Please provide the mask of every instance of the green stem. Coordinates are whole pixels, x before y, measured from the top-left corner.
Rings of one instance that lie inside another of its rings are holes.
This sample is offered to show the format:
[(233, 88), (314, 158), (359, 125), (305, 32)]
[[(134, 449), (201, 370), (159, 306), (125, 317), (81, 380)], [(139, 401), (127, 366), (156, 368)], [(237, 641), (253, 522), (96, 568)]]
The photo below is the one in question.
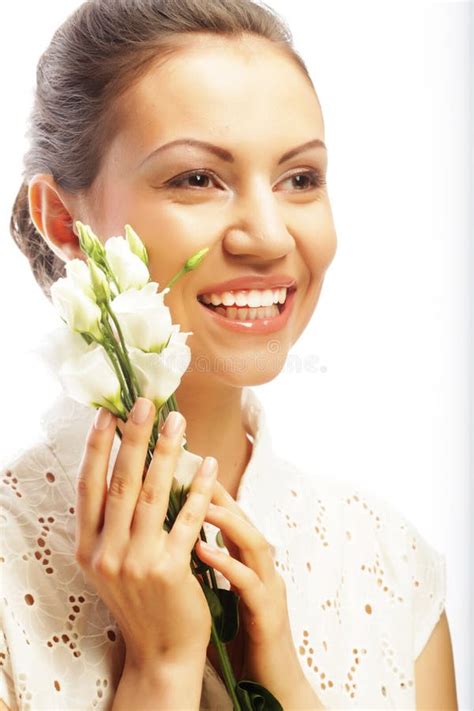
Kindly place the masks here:
[(109, 303), (107, 302), (105, 306), (115, 325), (117, 330), (123, 351), (123, 355), (131, 378), (132, 397), (134, 402), (141, 394), (140, 387), (129, 359), (128, 352), (120, 325), (116, 316), (111, 308)]
[[(237, 682), (235, 677), (233, 671), (225, 644), (222, 643), (217, 632), (213, 617), (211, 616), (211, 640), (217, 650), (220, 666), (222, 670), (226, 687), (234, 705), (234, 711), (242, 711), (240, 703), (235, 691)], [(214, 571), (210, 566), (209, 571), (213, 582), (212, 586), (207, 586), (217, 589)], [(204, 529), (201, 529), (200, 536), (202, 540), (206, 541)], [(192, 573), (196, 574), (194, 569)]]
[[(107, 315), (108, 311), (106, 305), (102, 305), (102, 313), (103, 317), (102, 322), (104, 328), (106, 332), (106, 338), (103, 343), (102, 344), (109, 354), (114, 353), (113, 363), (117, 358), (120, 365), (122, 375), (121, 382), (125, 377), (127, 394), (126, 403), (128, 411), (132, 408), (135, 401), (133, 394), (132, 384), (130, 380), (128, 369), (123, 357), (121, 350), (117, 343), (115, 336), (111, 328)], [(106, 339), (109, 338), (110, 344)]]
[(113, 347), (109, 346), (105, 340), (102, 344), (108, 355), (111, 361), (118, 378), (121, 386), (122, 396), (125, 405), (128, 410), (132, 409), (133, 404), (130, 400), (129, 392), (127, 383), (125, 382), (123, 374), (120, 365), (117, 361), (117, 357)]
[(220, 640), (215, 627), (214, 621), (211, 617), (211, 635), (212, 641), (216, 648), (218, 653), (220, 665), (224, 676), (224, 680), (228, 691), (231, 697), (234, 707), (234, 711), (241, 711), (241, 707), (240, 702), (236, 694), (235, 689), (237, 683), (230, 662), (225, 646)]
[(183, 276), (188, 270), (184, 267), (183, 267), (174, 275), (164, 288), (171, 288), (177, 280)]

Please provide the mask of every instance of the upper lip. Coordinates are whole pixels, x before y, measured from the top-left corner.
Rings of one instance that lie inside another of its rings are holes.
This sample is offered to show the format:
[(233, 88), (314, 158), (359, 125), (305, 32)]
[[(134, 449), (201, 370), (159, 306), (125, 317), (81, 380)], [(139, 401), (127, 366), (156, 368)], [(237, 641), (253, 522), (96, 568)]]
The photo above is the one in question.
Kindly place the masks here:
[(203, 294), (222, 293), (226, 291), (230, 291), (256, 289), (269, 289), (285, 287), (288, 289), (296, 287), (296, 280), (288, 275), (277, 274), (268, 276), (256, 275), (251, 275), (238, 277), (222, 282), (209, 285), (199, 291), (197, 296), (202, 296)]

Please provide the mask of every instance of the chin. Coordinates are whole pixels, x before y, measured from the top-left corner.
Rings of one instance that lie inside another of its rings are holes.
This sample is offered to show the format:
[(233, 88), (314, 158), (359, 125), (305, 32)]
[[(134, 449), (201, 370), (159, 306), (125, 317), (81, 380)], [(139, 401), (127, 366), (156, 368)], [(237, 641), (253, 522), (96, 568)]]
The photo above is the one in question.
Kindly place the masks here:
[(242, 359), (239, 361), (238, 357), (234, 358), (230, 368), (229, 365), (218, 368), (214, 373), (222, 380), (236, 387), (240, 387), (258, 385), (264, 384), (271, 381), (280, 373), (284, 366), (286, 357), (282, 357), (281, 353), (273, 354), (266, 353), (255, 353), (254, 357)]

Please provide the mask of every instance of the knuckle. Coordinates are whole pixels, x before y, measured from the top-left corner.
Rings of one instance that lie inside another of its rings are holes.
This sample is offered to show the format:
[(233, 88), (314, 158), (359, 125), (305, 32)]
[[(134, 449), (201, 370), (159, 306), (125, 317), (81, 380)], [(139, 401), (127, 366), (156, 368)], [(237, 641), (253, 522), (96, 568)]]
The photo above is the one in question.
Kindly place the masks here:
[(160, 435), (157, 442), (155, 450), (157, 451), (158, 455), (172, 455), (177, 449), (179, 443), (175, 439), (166, 436)]
[(139, 494), (138, 503), (148, 505), (152, 505), (157, 503), (161, 498), (162, 494), (162, 490), (155, 486), (144, 484)]
[(103, 454), (102, 453), (104, 449), (104, 445), (101, 435), (100, 431), (96, 430), (92, 425), (90, 430), (86, 439), (86, 450), (93, 455)]
[(119, 499), (123, 498), (127, 491), (129, 487), (129, 483), (126, 476), (122, 472), (116, 471), (113, 475), (110, 482), (108, 493), (111, 496)]
[(264, 537), (260, 535), (257, 543), (257, 547), (263, 552), (271, 552), (271, 546), (269, 542)]
[(85, 476), (82, 474), (78, 476), (76, 483), (76, 489), (77, 495), (82, 498), (86, 496), (89, 492), (89, 485), (87, 480)]
[(90, 561), (90, 556), (89, 551), (85, 549), (83, 545), (77, 543), (74, 549), (74, 558), (80, 567), (84, 569), (89, 567)]
[(185, 525), (192, 526), (199, 520), (199, 514), (194, 508), (185, 505), (181, 510), (179, 514), (180, 521)]
[(112, 578), (117, 576), (120, 567), (118, 561), (114, 555), (109, 552), (102, 552), (95, 556), (92, 562), (92, 570), (99, 575), (105, 578)]
[(168, 569), (163, 560), (159, 559), (154, 562), (151, 566), (149, 572), (150, 577), (156, 582), (158, 582), (161, 584), (172, 584), (174, 579), (170, 575), (171, 571)]
[(124, 561), (122, 568), (122, 572), (125, 578), (137, 582), (141, 582), (145, 580), (146, 576), (146, 572), (141, 564), (135, 556), (133, 557), (127, 557)]

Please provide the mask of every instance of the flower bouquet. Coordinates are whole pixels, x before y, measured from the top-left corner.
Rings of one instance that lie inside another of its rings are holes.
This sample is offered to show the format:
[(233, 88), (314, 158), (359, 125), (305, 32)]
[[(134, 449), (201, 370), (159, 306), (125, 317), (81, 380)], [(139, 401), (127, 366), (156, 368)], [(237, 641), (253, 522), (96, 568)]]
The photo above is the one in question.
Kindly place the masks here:
[[(148, 447), (143, 479), (151, 462), (161, 427), (170, 411), (178, 409), (175, 392), (191, 360), (191, 351), (185, 340), (193, 332), (181, 332), (179, 324), (174, 324), (164, 298), (176, 281), (188, 272), (198, 267), (209, 248), (203, 249), (190, 257), (162, 291), (158, 292), (158, 283), (151, 280), (146, 248), (130, 224), (125, 226), (125, 237), (111, 237), (103, 244), (89, 226), (76, 221), (80, 246), (88, 260), (74, 259), (66, 262), (66, 277), (59, 279), (51, 285), (51, 300), (65, 325), (52, 332), (42, 350), (53, 364), (60, 382), (69, 397), (87, 406), (95, 408), (104, 407), (125, 423), (137, 398), (141, 396), (152, 400), (156, 407), (156, 414)], [(217, 650), (227, 689), (235, 709), (282, 710), (282, 706), (270, 692), (258, 683), (248, 680), (236, 681), (225, 646), (236, 636), (239, 628), (239, 597), (234, 591), (218, 588), (214, 569), (202, 562), (193, 549), (190, 561), (191, 571), (198, 577), (211, 611), (211, 640)], [(189, 452), (184, 436), (172, 484), (164, 527), (169, 532), (187, 497), (193, 478), (203, 458)], [(201, 527), (200, 537), (206, 543), (205, 531)], [(121, 439), (122, 435), (117, 425), (116, 432)]]

